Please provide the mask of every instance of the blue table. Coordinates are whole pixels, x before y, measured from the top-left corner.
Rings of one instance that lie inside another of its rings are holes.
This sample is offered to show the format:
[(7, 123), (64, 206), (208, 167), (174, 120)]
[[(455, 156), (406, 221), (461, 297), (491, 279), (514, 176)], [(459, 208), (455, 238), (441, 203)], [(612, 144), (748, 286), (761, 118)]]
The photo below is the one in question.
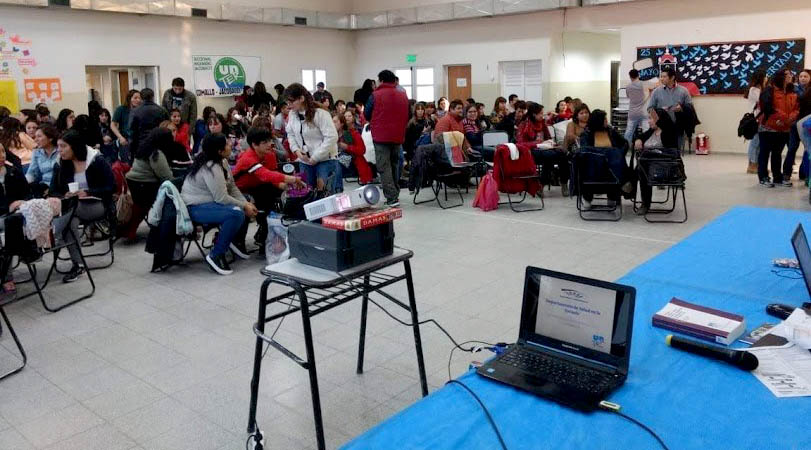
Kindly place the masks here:
[[(673, 296), (744, 315), (750, 330), (761, 323), (776, 321), (764, 313), (765, 305), (774, 301), (797, 304), (809, 298), (803, 280), (783, 279), (772, 272), (771, 259), (794, 256), (789, 239), (798, 222), (811, 231), (811, 213), (746, 207), (736, 207), (681, 242), (630, 272), (618, 282), (637, 287), (637, 298), (629, 380), (608, 399), (622, 405), (622, 411), (653, 428), (671, 449), (699, 448), (706, 449), (811, 449), (811, 434), (807, 429), (811, 415), (811, 398), (776, 399), (753, 375), (729, 366), (668, 348), (663, 342), (667, 331), (651, 326), (651, 316)], [(659, 445), (648, 433), (619, 417), (602, 411), (589, 414), (577, 412), (468, 372), (459, 378), (476, 392), (491, 412), (509, 449), (593, 448), (656, 449)], [(460, 386), (449, 384), (345, 445), (346, 449), (390, 448), (471, 449), (499, 449), (497, 438), (475, 399)]]

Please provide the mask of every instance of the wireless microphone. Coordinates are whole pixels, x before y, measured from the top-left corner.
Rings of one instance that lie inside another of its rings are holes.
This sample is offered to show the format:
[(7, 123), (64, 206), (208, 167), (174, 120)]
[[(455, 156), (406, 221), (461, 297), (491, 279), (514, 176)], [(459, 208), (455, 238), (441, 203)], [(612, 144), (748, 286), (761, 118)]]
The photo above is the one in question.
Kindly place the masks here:
[(665, 340), (667, 345), (684, 351), (726, 362), (744, 370), (751, 371), (758, 367), (759, 362), (756, 356), (750, 352), (738, 350), (729, 349), (671, 335), (667, 335)]

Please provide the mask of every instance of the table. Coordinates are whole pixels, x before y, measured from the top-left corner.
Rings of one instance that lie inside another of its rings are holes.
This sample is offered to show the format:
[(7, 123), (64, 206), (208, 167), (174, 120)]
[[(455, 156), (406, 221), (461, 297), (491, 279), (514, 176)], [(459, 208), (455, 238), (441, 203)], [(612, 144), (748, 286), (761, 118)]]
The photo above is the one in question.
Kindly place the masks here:
[[(673, 247), (640, 266), (617, 281), (637, 288), (636, 316), (628, 381), (608, 399), (622, 405), (623, 412), (652, 427), (671, 449), (792, 448), (811, 448), (811, 434), (806, 429), (811, 412), (811, 398), (776, 398), (754, 376), (730, 366), (666, 347), (663, 340), (668, 331), (651, 326), (651, 317), (673, 296), (744, 315), (749, 329), (777, 320), (765, 314), (766, 303), (781, 302), (797, 305), (810, 297), (802, 280), (780, 278), (772, 272), (771, 259), (794, 256), (789, 238), (799, 222), (811, 228), (811, 213), (737, 206)], [(658, 449), (657, 441), (638, 427), (613, 414), (599, 411), (587, 415), (478, 376), (470, 370), (460, 377), (488, 407), (509, 449), (584, 448)], [(345, 449), (387, 448), (397, 442), (397, 448), (466, 449), (499, 449), (499, 442), (476, 401), (459, 386), (447, 385), (345, 445)]]
[[(428, 396), (428, 391), (410, 261), (413, 255), (411, 251), (395, 248), (393, 254), (339, 273), (302, 264), (295, 258), (271, 265), (261, 271), (266, 277), (261, 288), (257, 322), (254, 327), (256, 343), (248, 427), (248, 434), (257, 433), (256, 414), (263, 353), (265, 342), (308, 370), (318, 448), (324, 450), (325, 444), (315, 359), (310, 318), (362, 296), (362, 304), (357, 369), (358, 374), (363, 373), (364, 346), (369, 295), (376, 292), (396, 305), (410, 312), (415, 343), (420, 380), (423, 396)], [(264, 329), (267, 324), (297, 312), (301, 312), (303, 332), (305, 339), (306, 359), (300, 357), (266, 334)], [(406, 281), (409, 301), (407, 305), (382, 290), (401, 281)], [(273, 282), (293, 289), (268, 299), (268, 292)], [(382, 270), (403, 263), (404, 275), (392, 275), (382, 272)], [(287, 310), (267, 316), (267, 307), (275, 303), (286, 305)], [(355, 279), (362, 279), (362, 283), (354, 283)]]

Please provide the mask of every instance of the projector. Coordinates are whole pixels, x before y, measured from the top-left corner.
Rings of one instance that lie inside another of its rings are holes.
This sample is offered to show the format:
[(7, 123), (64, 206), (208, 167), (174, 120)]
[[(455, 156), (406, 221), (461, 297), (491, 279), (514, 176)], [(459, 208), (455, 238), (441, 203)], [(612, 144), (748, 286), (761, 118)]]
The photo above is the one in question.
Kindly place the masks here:
[(357, 209), (364, 208), (376, 205), (381, 200), (381, 192), (377, 186), (367, 185), (348, 192), (339, 193), (304, 205), (304, 211), (307, 220), (312, 221), (328, 216), (346, 212)]

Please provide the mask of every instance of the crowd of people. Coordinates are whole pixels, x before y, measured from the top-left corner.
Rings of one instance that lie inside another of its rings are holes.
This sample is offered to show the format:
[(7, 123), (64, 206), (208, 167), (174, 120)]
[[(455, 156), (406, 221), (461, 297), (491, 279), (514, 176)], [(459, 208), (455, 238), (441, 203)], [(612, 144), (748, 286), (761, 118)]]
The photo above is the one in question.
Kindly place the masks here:
[[(267, 214), (278, 207), (281, 194), (291, 188), (308, 189), (321, 196), (342, 191), (344, 177), (356, 177), (360, 184), (380, 182), (387, 206), (398, 206), (402, 180), (408, 175), (416, 152), (423, 145), (440, 143), (448, 131), (462, 134), (462, 157), (469, 162), (492, 158), (492, 150), (483, 145), (485, 132), (502, 131), (510, 142), (531, 146), (543, 184), (559, 185), (563, 196), (569, 196), (572, 156), (582, 147), (607, 148), (606, 159), (622, 188), (608, 194), (610, 203), (641, 190), (640, 214), (646, 213), (651, 201), (651, 188), (628, 168), (627, 151), (682, 147), (683, 133), (677, 125), (693, 107), (688, 90), (678, 85), (673, 69), (663, 68), (660, 77), (661, 86), (649, 93), (632, 69), (627, 91), (630, 102), (629, 125), (624, 137), (610, 126), (605, 110), (591, 110), (581, 99), (565, 97), (549, 112), (540, 104), (513, 96), (496, 98), (491, 110), (474, 99), (440, 99), (435, 102), (411, 101), (392, 71), (382, 70), (376, 80), (367, 79), (349, 101), (334, 98), (321, 82), (312, 93), (301, 84), (275, 85), (273, 96), (261, 81), (246, 87), (224, 115), (207, 105), (198, 118), (197, 98), (178, 77), (157, 103), (152, 89), (131, 90), (112, 114), (95, 101), (88, 102), (88, 115), (63, 108), (54, 119), (46, 104), (14, 115), (0, 106), (0, 186), (0, 214), (14, 213), (27, 199), (48, 197), (94, 199), (80, 202), (76, 220), (115, 216), (114, 195), (126, 189), (132, 194), (133, 212), (128, 223), (119, 224), (118, 235), (131, 241), (166, 180), (176, 184), (193, 222), (220, 228), (217, 241), (205, 259), (214, 271), (224, 275), (231, 271), (226, 252), (245, 258), (249, 252), (245, 242), (248, 222), (255, 217), (259, 225), (253, 240), (261, 246), (267, 237)], [(795, 154), (800, 142), (809, 144), (811, 132), (797, 125), (798, 119), (811, 114), (810, 71), (801, 72), (796, 86), (790, 71), (782, 71), (767, 81), (763, 75), (755, 76), (747, 96), (760, 121), (759, 133), (750, 144), (750, 171), (756, 170), (763, 186), (790, 186)], [(74, 265), (63, 281), (74, 281), (84, 270), (77, 255), (70, 253)], [(589, 209), (593, 192), (582, 192), (584, 206)], [(783, 146), (790, 147), (784, 162), (780, 157)], [(63, 229), (78, 226), (76, 222), (61, 225)], [(771, 160), (773, 179), (766, 171)]]

